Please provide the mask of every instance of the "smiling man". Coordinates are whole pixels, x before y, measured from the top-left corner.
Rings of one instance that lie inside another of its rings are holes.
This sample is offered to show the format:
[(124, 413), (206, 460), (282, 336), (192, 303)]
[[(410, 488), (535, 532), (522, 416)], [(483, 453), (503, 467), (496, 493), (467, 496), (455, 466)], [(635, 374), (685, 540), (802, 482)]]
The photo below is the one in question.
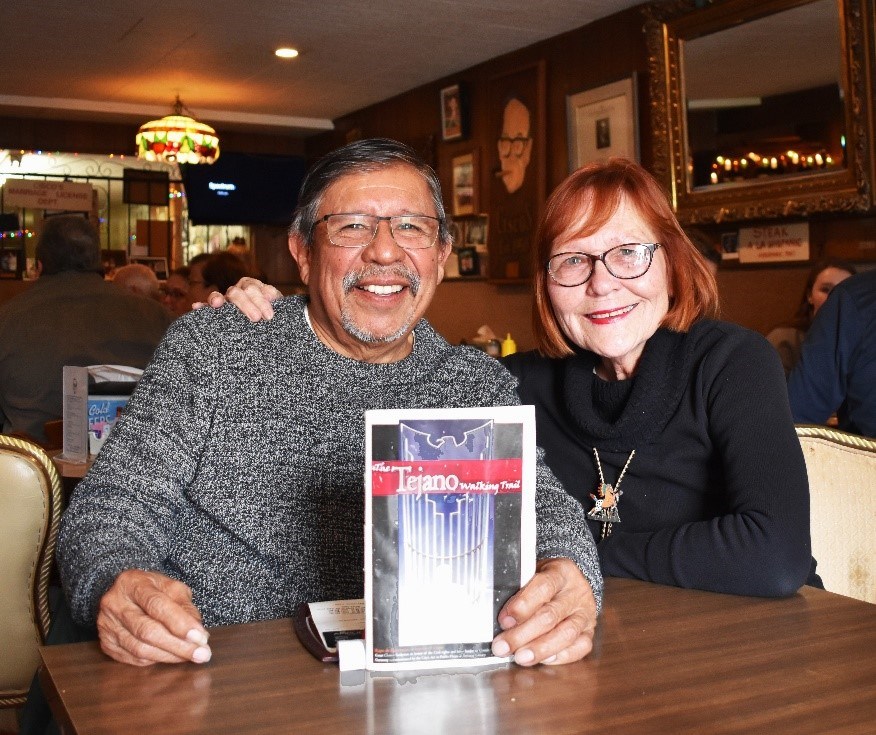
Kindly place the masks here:
[[(355, 142), (322, 158), (307, 174), (290, 231), (289, 245), (310, 295), (283, 299), (272, 305), (271, 319), (254, 325), (233, 306), (195, 311), (174, 323), (88, 476), (79, 485), (63, 521), (57, 549), (62, 578), (75, 620), (98, 628), (102, 649), (118, 661), (141, 665), (157, 662), (206, 662), (212, 655), (205, 626), (290, 616), (300, 602), (358, 597), (363, 593), (363, 532), (364, 410), (378, 408), (495, 406), (518, 404), (513, 378), (497, 362), (474, 350), (449, 346), (422, 317), (441, 279), (451, 243), (436, 175), (406, 145), (380, 139)], [(567, 494), (539, 457), (537, 472), (537, 575), (501, 610), (493, 652), (524, 664), (573, 662), (590, 652), (602, 582), (594, 547), (581, 506)]]

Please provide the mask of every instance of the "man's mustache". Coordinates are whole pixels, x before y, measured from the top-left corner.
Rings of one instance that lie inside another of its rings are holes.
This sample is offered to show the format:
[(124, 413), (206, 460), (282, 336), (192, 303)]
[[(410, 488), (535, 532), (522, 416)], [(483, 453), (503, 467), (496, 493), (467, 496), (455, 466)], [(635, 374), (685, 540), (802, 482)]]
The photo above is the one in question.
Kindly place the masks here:
[(413, 295), (416, 296), (419, 290), (421, 281), (419, 275), (409, 268), (401, 264), (390, 266), (381, 266), (371, 265), (359, 270), (348, 273), (343, 280), (343, 290), (346, 295), (363, 280), (367, 278), (382, 278), (388, 275), (397, 277), (406, 281)]

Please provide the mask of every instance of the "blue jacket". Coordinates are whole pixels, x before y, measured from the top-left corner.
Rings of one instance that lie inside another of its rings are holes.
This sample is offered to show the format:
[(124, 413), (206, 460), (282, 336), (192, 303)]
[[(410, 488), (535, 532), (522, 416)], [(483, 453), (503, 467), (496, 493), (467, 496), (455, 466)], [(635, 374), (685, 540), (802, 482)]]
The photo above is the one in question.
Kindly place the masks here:
[(858, 434), (876, 438), (876, 269), (848, 278), (836, 287), (818, 313), (803, 345), (800, 360), (789, 378), (789, 395), (794, 420), (799, 423), (823, 423), (836, 411), (840, 429)]

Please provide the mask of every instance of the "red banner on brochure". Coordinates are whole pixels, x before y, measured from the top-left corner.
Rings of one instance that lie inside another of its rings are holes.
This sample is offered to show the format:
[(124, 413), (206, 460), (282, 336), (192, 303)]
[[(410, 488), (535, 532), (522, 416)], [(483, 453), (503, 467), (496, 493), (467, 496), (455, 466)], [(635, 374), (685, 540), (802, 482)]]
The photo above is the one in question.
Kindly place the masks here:
[(371, 461), (372, 496), (427, 493), (483, 493), (492, 494), (521, 492), (522, 462), (520, 458), (491, 460), (418, 460), (410, 461), (388, 460)]

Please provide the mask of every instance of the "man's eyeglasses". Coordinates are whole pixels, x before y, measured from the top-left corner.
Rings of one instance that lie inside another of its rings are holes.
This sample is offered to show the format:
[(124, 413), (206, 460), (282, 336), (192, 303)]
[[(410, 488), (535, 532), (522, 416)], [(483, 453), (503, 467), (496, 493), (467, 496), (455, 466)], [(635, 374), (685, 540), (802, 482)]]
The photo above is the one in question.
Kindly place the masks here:
[(354, 248), (362, 248), (368, 246), (376, 236), (379, 223), (385, 221), (389, 223), (391, 235), (396, 243), (404, 249), (426, 249), (432, 247), (437, 239), (441, 223), (440, 218), (424, 215), (408, 215), (382, 216), (354, 213), (338, 213), (325, 215), (314, 223), (313, 227), (322, 222), (326, 223), (329, 242), (337, 247)]
[(547, 262), (547, 270), (553, 280), (560, 286), (572, 287), (584, 284), (591, 278), (597, 261), (601, 261), (611, 276), (627, 280), (641, 277), (648, 271), (653, 260), (654, 253), (661, 243), (628, 243), (612, 248), (599, 255), (594, 255), (578, 252), (564, 252), (553, 255)]
[(531, 137), (524, 137), (520, 136), (514, 137), (501, 136), (498, 140), (498, 149), (501, 157), (508, 157), (510, 154), (520, 158), (524, 152), (526, 143), (531, 140)]

